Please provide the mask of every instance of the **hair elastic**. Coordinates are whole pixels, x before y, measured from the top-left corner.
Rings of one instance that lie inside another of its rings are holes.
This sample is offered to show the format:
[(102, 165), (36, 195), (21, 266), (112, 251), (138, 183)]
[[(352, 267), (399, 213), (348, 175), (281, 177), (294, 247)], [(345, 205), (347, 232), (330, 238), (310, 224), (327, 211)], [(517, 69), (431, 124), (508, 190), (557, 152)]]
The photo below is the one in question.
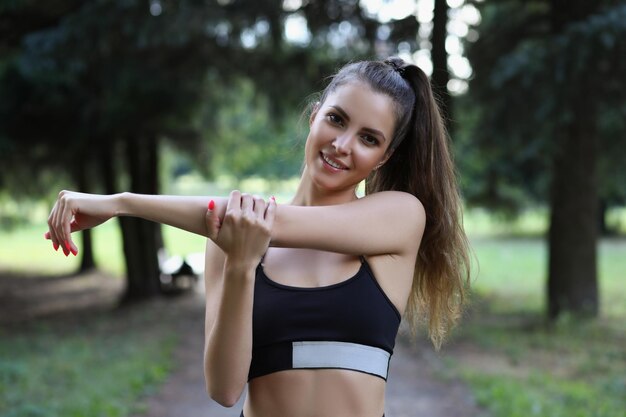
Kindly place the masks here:
[(402, 66), (403, 65), (399, 63), (395, 60), (391, 60), (389, 59), (384, 61), (384, 63), (391, 66), (400, 76), (404, 77), (406, 68)]

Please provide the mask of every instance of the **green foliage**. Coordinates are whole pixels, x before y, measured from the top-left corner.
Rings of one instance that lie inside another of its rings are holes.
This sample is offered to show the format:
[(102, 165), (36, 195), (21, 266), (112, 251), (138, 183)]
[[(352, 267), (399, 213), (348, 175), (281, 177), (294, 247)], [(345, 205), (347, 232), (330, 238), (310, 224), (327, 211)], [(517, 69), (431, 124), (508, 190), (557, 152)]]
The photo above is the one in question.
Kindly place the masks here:
[(241, 80), (240, 84), (223, 92), (222, 105), (218, 111), (215, 129), (206, 133), (212, 137), (212, 165), (214, 175), (228, 175), (240, 179), (253, 176), (259, 176), (269, 180), (290, 178), (299, 174), (302, 158), (301, 150), (304, 139), (299, 140), (297, 128), (292, 121), (298, 120), (298, 113), (290, 111), (282, 117), (273, 113), (270, 104), (266, 98), (259, 95), (252, 83)]
[(514, 212), (532, 203), (546, 200), (552, 173), (553, 156), (568, 142), (559, 142), (557, 137), (576, 127), (573, 108), (583, 100), (588, 104), (588, 113), (598, 137), (590, 139), (599, 142), (600, 197), (617, 205), (626, 200), (625, 176), (620, 168), (626, 158), (624, 142), (626, 127), (626, 83), (623, 76), (626, 71), (626, 6), (618, 3), (602, 7), (602, 2), (594, 3), (595, 12), (555, 32), (550, 19), (561, 12), (550, 10), (550, 3), (546, 1), (531, 2), (508, 1), (504, 2), (485, 2), (481, 8), (482, 18), (479, 41), (469, 45), (468, 55), (475, 73), (468, 96), (460, 100), (460, 107), (467, 112), (463, 121), (469, 124), (459, 137), (459, 161), (466, 176), (472, 180), (465, 183), (466, 195), (472, 203)]
[[(0, 160), (4, 173), (0, 187), (11, 187), (12, 191), (39, 194), (28, 184), (42, 182), (37, 171), (35, 178), (26, 166), (65, 172), (85, 164), (91, 177), (99, 178), (99, 170), (91, 168), (111, 149), (116, 160), (119, 146), (141, 136), (164, 137), (193, 156), (199, 164), (213, 161), (213, 135), (200, 134), (216, 128), (224, 91), (231, 87), (238, 92), (242, 77), (255, 84), (255, 93), (267, 100), (269, 123), (282, 124), (277, 116), (288, 114), (301, 102), (302, 98), (321, 87), (318, 82), (341, 62), (369, 55), (374, 51), (377, 29), (382, 24), (353, 2), (306, 2), (294, 11), (279, 2), (210, 2), (162, 0), (152, 2), (99, 0), (85, 3), (72, 0), (61, 0), (45, 7), (34, 7), (31, 1), (2, 3), (1, 32), (7, 35), (0, 43), (0, 53), (4, 52), (0, 65), (0, 88), (4, 92), (0, 104)], [(291, 41), (284, 36), (286, 20), (296, 17), (305, 19), (311, 37), (303, 43)], [(385, 25), (390, 29), (394, 43), (415, 38), (416, 23), (390, 22)], [(293, 168), (268, 168), (270, 175), (284, 176)], [(270, 128), (269, 136), (285, 128)], [(267, 129), (265, 122), (254, 127)], [(251, 127), (239, 133), (250, 134)], [(201, 104), (206, 111), (199, 114)]]
[[(0, 78), (4, 94), (0, 111), (0, 141), (7, 150), (1, 157), (6, 174), (4, 187), (11, 185), (15, 192), (28, 191), (27, 185), (41, 181), (40, 173), (48, 167), (61, 172), (71, 172), (83, 164), (98, 162), (104, 150), (140, 135), (168, 132), (173, 137), (189, 119), (191, 112), (198, 102), (206, 66), (206, 56), (186, 53), (198, 39), (198, 26), (190, 24), (181, 28), (180, 21), (185, 12), (173, 10), (160, 20), (149, 14), (147, 7), (137, 2), (87, 2), (48, 27), (24, 34), (19, 50), (8, 59), (8, 63)], [(30, 180), (22, 180), (19, 175), (24, 172), (30, 173)], [(32, 166), (40, 168), (33, 177)], [(181, 34), (188, 39), (178, 43)]]

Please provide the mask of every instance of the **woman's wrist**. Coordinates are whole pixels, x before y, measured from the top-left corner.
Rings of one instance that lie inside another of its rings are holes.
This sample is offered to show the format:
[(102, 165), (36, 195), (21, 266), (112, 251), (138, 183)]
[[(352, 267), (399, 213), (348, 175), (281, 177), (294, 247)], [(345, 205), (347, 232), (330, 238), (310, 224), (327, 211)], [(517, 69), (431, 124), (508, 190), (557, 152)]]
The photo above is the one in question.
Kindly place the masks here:
[(128, 216), (131, 215), (129, 207), (128, 201), (132, 193), (126, 192), (122, 192), (112, 195), (113, 199), (114, 217)]
[(251, 260), (238, 259), (235, 257), (227, 255), (224, 265), (224, 269), (225, 275), (229, 276), (245, 278), (249, 278), (254, 277), (254, 272), (259, 262), (249, 261)]

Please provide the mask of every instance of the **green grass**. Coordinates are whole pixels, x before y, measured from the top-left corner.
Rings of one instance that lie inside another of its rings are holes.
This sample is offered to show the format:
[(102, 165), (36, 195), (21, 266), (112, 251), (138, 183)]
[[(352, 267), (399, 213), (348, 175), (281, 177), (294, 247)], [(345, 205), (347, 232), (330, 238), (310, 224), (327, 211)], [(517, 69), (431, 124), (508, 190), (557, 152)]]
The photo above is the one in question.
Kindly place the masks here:
[(626, 240), (605, 239), (599, 245), (599, 277), (601, 313), (598, 319), (584, 321), (571, 317), (563, 317), (556, 323), (548, 323), (544, 317), (545, 306), (544, 293), (547, 265), (547, 249), (543, 240), (535, 238), (518, 239), (481, 237), (471, 241), (480, 263), (480, 270), (473, 284), (471, 308), (452, 339), (447, 355), (451, 373), (460, 376), (468, 383), (478, 402), (493, 417), (543, 416), (556, 417), (626, 417), (626, 333), (623, 322), (626, 317), (626, 256)]
[[(561, 417), (622, 417), (626, 415), (624, 411), (624, 402), (619, 400), (619, 395), (623, 395), (623, 382), (616, 379), (595, 386), (588, 381), (576, 380), (572, 381), (555, 378), (549, 374), (538, 372), (522, 380), (505, 376), (486, 376), (478, 374), (467, 374), (466, 377), (475, 388), (476, 399), (479, 404), (489, 409), (494, 416), (520, 417), (540, 416)], [(622, 386), (621, 391), (617, 386)]]
[(622, 321), (604, 321), (580, 322), (573, 320), (564, 320), (554, 325), (546, 325), (537, 315), (519, 314), (496, 320), (487, 312), (480, 312), (463, 324), (451, 348), (450, 372), (461, 376), (472, 390), (478, 403), (496, 417), (540, 416), (561, 417), (626, 417), (626, 341)]
[[(52, 275), (70, 273), (76, 270), (79, 265), (80, 252), (76, 258), (72, 255), (65, 257), (62, 251), (55, 252), (50, 241), (43, 239), (43, 233), (48, 230), (45, 223), (28, 226), (10, 231), (0, 231), (0, 239), (3, 243), (3, 247), (0, 253), (0, 270), (4, 270)], [(121, 236), (116, 220), (112, 220), (92, 230), (95, 253), (95, 261), (102, 270), (121, 277), (124, 273), (124, 266)], [(186, 232), (164, 225), (163, 230), (165, 245), (169, 253), (173, 255), (184, 255), (197, 252), (204, 252), (206, 238)], [(82, 239), (80, 234), (76, 234), (75, 239), (80, 251), (82, 247)]]
[[(491, 301), (491, 307), (496, 313), (529, 312), (541, 313), (545, 307), (545, 286), (547, 271), (547, 244), (542, 238), (527, 238), (481, 237), (470, 240), (478, 260), (478, 266), (474, 268), (474, 279), (472, 283), (474, 292)], [(604, 239), (599, 242), (598, 255), (598, 266), (601, 313), (603, 317), (626, 318), (626, 312), (626, 239)]]
[(171, 354), (176, 341), (175, 322), (171, 320), (154, 320), (155, 315), (160, 312), (156, 304), (146, 303), (138, 307), (117, 312), (83, 314), (79, 317), (31, 322), (25, 325), (0, 328), (0, 415), (4, 417), (90, 417), (95, 416), (122, 417), (141, 410), (140, 396), (146, 394), (164, 379), (172, 365)]

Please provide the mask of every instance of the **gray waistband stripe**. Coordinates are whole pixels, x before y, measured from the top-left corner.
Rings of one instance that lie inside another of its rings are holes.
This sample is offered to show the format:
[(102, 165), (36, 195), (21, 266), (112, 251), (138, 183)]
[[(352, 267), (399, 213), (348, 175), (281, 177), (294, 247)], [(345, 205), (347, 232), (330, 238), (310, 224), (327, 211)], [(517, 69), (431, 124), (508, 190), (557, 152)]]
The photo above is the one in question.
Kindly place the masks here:
[(390, 356), (389, 352), (379, 348), (359, 344), (342, 342), (318, 341), (312, 342), (293, 342), (293, 350), (292, 357), (294, 369), (303, 368), (340, 368), (356, 370), (380, 376), (385, 379), (387, 378)]

